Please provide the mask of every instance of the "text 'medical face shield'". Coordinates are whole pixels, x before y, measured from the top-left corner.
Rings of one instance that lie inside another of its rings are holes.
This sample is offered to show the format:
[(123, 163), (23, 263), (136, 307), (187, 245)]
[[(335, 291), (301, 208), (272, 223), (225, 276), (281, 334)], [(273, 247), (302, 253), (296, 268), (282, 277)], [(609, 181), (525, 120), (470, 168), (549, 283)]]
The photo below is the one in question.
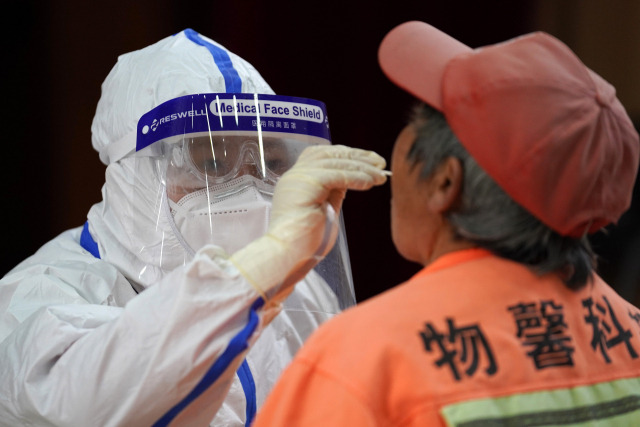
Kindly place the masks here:
[(190, 136), (235, 135), (248, 135), (256, 139), (260, 149), (263, 150), (263, 139), (270, 134), (286, 135), (284, 139), (294, 139), (310, 143), (330, 143), (329, 125), (324, 104), (314, 100), (273, 95), (243, 94), (199, 94), (180, 97), (163, 103), (141, 117), (138, 124), (137, 135), (136, 152), (140, 153), (159, 141), (175, 142)]
[[(166, 245), (173, 240), (162, 234), (157, 240), (162, 247), (152, 249), (161, 256), (160, 265), (172, 269), (178, 264), (186, 264), (204, 245), (213, 244), (231, 254), (265, 233), (270, 219), (271, 197), (278, 179), (292, 167), (303, 150), (312, 145), (331, 144), (328, 120), (324, 104), (315, 100), (274, 95), (235, 93), (208, 93), (184, 96), (163, 103), (141, 117), (137, 127), (136, 157), (141, 165), (140, 171), (153, 171), (157, 176), (156, 205), (158, 220), (166, 218), (185, 254), (182, 260), (167, 259), (180, 251)], [(353, 304), (355, 300), (342, 217), (334, 219), (339, 223), (339, 235), (333, 250), (308, 276), (327, 283), (343, 308)], [(333, 312), (330, 303), (320, 312)], [(134, 192), (146, 187), (134, 185)], [(147, 193), (138, 197), (149, 197)]]
[(138, 155), (155, 156), (163, 155), (171, 159), (168, 187), (176, 190), (176, 197), (195, 188), (204, 188), (230, 181), (242, 175), (252, 175), (266, 184), (274, 185), (278, 178), (291, 167), (301, 152), (309, 145), (330, 144), (328, 121), (324, 104), (314, 100), (273, 95), (241, 94), (199, 94), (181, 97), (164, 103), (143, 116), (139, 121), (136, 150)]

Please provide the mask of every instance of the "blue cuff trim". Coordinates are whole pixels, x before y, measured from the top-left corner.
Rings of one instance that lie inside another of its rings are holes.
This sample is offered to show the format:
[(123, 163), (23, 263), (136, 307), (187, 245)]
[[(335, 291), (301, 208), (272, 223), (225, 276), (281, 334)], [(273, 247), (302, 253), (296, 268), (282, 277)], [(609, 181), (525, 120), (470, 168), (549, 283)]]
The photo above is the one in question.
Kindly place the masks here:
[(89, 231), (88, 226), (89, 226), (88, 221), (86, 221), (83, 228), (80, 239), (80, 244), (83, 248), (89, 252), (96, 258), (101, 259), (99, 249), (97, 244), (91, 235)]
[(180, 402), (171, 409), (154, 424), (154, 427), (165, 426), (169, 425), (179, 414), (184, 409), (216, 382), (219, 378), (227, 369), (234, 359), (248, 348), (248, 340), (255, 331), (259, 322), (257, 311), (264, 303), (263, 298), (258, 298), (250, 308), (248, 323), (236, 336), (232, 338), (228, 346), (221, 356), (217, 359), (201, 380), (192, 391)]
[(234, 68), (229, 55), (227, 51), (204, 40), (198, 33), (191, 29), (185, 29), (184, 33), (187, 38), (195, 43), (208, 49), (213, 57), (214, 61), (225, 79), (226, 93), (237, 93), (242, 92), (242, 81), (236, 69)]

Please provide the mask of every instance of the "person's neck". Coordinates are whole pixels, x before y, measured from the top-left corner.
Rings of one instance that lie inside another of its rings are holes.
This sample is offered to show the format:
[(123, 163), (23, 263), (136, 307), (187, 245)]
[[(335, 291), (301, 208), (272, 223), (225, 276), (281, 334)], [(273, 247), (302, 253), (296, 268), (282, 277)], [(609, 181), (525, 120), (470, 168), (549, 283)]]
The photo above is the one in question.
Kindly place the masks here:
[(425, 252), (422, 259), (421, 263), (423, 266), (427, 266), (441, 256), (448, 253), (461, 250), (473, 248), (477, 247), (477, 245), (456, 235), (451, 227), (447, 225), (440, 230), (433, 242), (431, 251)]

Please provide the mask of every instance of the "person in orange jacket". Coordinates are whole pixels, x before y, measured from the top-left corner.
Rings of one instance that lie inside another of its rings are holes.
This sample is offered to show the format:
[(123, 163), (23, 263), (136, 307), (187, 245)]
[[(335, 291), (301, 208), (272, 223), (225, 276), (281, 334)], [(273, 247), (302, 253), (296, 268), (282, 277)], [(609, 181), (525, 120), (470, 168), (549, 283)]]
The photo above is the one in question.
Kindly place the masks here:
[(401, 255), (425, 267), (411, 279), (339, 315), (316, 331), (286, 370), (259, 413), (254, 426), (416, 426), (555, 425), (595, 421), (611, 425), (640, 425), (640, 310), (624, 300), (595, 273), (596, 259), (587, 236), (618, 220), (630, 204), (639, 161), (639, 137), (611, 85), (585, 66), (564, 43), (540, 31), (474, 50), (426, 23), (413, 21), (398, 26), (385, 37), (379, 49), (379, 64), (391, 81), (420, 100), (412, 120), (397, 137), (392, 156), (391, 228), (394, 243)]

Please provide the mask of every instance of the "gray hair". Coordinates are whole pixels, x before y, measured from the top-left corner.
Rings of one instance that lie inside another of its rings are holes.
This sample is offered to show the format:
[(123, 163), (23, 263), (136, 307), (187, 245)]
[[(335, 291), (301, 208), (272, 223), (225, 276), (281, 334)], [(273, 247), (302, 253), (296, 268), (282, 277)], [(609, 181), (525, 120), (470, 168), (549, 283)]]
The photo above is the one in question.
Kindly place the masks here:
[(420, 178), (427, 181), (442, 161), (449, 157), (455, 157), (461, 162), (464, 174), (460, 198), (446, 215), (458, 238), (472, 242), (502, 257), (524, 264), (539, 274), (558, 272), (570, 289), (579, 289), (592, 279), (597, 260), (585, 236), (579, 239), (562, 236), (544, 224), (509, 197), (469, 154), (455, 136), (442, 113), (424, 104), (420, 104), (414, 109), (411, 123), (416, 129), (417, 137), (406, 157), (413, 167), (421, 167)]

